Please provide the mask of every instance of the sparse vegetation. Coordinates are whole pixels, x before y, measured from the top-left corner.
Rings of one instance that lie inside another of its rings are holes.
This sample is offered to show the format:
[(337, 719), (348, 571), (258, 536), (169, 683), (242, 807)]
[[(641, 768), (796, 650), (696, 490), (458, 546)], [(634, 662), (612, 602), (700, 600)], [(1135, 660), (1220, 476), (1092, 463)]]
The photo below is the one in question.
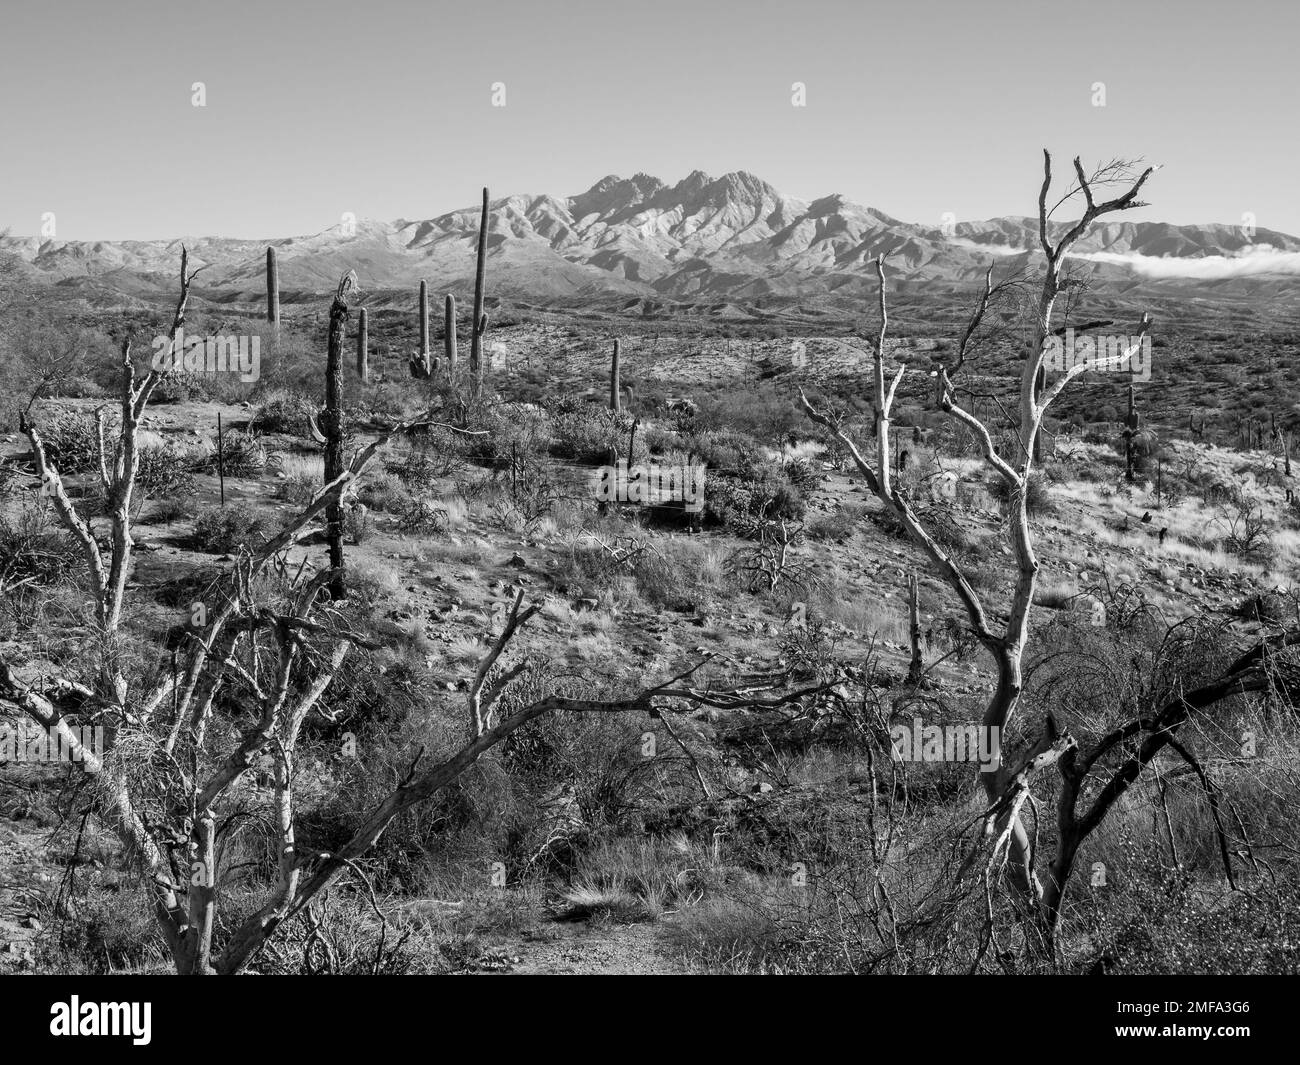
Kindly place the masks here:
[[(799, 340), (801, 358), (844, 361), (800, 376), (777, 318), (697, 328), (647, 312), (615, 345), (601, 320), (566, 322), (493, 296), (481, 270), (471, 335), (470, 365), (449, 376), (425, 319), (416, 377), (407, 377), (413, 314), (375, 305), (367, 314), (364, 381), (339, 369), (322, 410), (320, 328), (268, 290), (281, 335), (245, 416), (224, 411), (225, 506), (216, 475), (215, 411), (240, 390), (183, 375), (139, 378), (168, 409), (124, 427), (116, 377), (82, 401), (73, 375), (44, 383), (0, 468), (0, 714), (56, 727), (118, 718), (101, 779), (74, 790), (0, 766), (0, 779), (64, 836), (78, 818), (77, 853), (40, 859), (78, 872), (41, 904), (29, 967), (72, 972), (414, 973), (510, 970), (533, 947), (574, 933), (652, 940), (655, 970), (729, 973), (1296, 972), (1296, 831), (1300, 502), (1261, 415), (1242, 413), (1236, 440), (1163, 422), (1155, 384), (1134, 431), (1120, 385), (1100, 380), (1086, 410), (1061, 390), (1046, 454), (1033, 457), (1043, 411), (1023, 415), (1016, 390), (1037, 387), (1015, 326), (1044, 289), (1072, 293), (1061, 244), (1043, 276), (990, 277), (988, 303), (974, 318), (900, 294), (892, 327), (861, 352), (829, 328)], [(708, 469), (697, 511), (682, 493), (606, 498), (594, 487), (612, 464)], [(1001, 736), (998, 764), (899, 753), (916, 726)], [(170, 879), (171, 850), (193, 852), (219, 891)], [(506, 337), (519, 369), (495, 378), (486, 338)], [(1085, 890), (1098, 862), (1121, 891)], [(1030, 313), (1026, 328), (1046, 339), (1055, 325)], [(340, 353), (346, 305), (331, 315)], [(959, 387), (961, 358), (981, 384)]]

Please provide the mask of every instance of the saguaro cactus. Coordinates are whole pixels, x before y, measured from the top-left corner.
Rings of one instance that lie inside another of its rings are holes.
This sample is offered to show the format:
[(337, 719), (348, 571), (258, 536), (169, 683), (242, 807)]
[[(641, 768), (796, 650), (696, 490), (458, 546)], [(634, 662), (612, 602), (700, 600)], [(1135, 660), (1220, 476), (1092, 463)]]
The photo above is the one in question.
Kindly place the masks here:
[(368, 326), (367, 311), (363, 308), (359, 312), (356, 360), (356, 367), (358, 376), (363, 383), (368, 383)]
[(610, 375), (610, 392), (609, 405), (611, 410), (617, 412), (621, 410), (620, 380), (620, 340), (614, 339)]
[(489, 189), (484, 187), (482, 193), (482, 203), (480, 229), (477, 250), (476, 274), (471, 346), (470, 367), (475, 389), (480, 385), (482, 377), (481, 352), (483, 335), (487, 328), (487, 316), (483, 308), (485, 281), (486, 247), (489, 207)]
[(1126, 426), (1124, 431), (1125, 449), (1125, 474), (1126, 482), (1131, 484), (1134, 480), (1133, 463), (1133, 441), (1138, 428), (1138, 418), (1135, 408), (1135, 386), (1131, 376), (1128, 391), (1128, 410)]
[[(358, 284), (355, 273), (349, 270), (341, 279), (330, 309), (327, 344), (326, 403), (319, 420), (326, 443), (324, 461), (324, 483), (328, 484), (343, 474), (344, 464), (341, 361), (345, 326), (349, 315), (348, 292)], [(336, 601), (345, 598), (343, 535), (343, 508), (338, 498), (326, 508), (327, 533), (331, 570), (329, 589), (330, 597)]]
[(924, 675), (924, 664), (921, 640), (919, 589), (918, 577), (912, 572), (908, 577), (909, 626), (910, 659), (907, 683), (912, 686), (920, 685)]
[(447, 294), (445, 298), (444, 315), (444, 349), (447, 377), (449, 382), (454, 382), (456, 366), (457, 346), (457, 329), (455, 300), (453, 294)]
[(278, 268), (276, 253), (274, 247), (268, 246), (266, 254), (267, 317), (268, 322), (274, 325), (276, 335), (278, 338), (280, 319)]
[(430, 341), (430, 332), (429, 309), (427, 280), (421, 279), (419, 290), (419, 309), (420, 341), (419, 354), (423, 369), (423, 376), (427, 377), (431, 375), (432, 367)]

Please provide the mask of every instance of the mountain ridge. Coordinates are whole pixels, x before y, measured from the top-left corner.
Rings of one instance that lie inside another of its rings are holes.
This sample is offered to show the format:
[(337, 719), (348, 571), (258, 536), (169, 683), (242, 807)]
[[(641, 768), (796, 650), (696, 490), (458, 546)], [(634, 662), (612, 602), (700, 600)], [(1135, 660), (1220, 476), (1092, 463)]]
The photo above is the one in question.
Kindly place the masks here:
[[(814, 297), (831, 292), (854, 292), (873, 283), (873, 260), (884, 254), (897, 280), (959, 287), (980, 281), (991, 262), (1005, 262), (1010, 270), (1040, 257), (1036, 218), (1005, 216), (935, 226), (907, 222), (834, 193), (809, 201), (787, 196), (751, 172), (734, 171), (715, 177), (697, 169), (672, 185), (651, 174), (607, 175), (578, 195), (514, 194), (490, 202), (488, 233), (489, 278), (492, 294), (539, 299), (621, 294), (646, 298), (746, 300), (762, 296)], [(480, 208), (462, 207), (427, 219), (357, 220), (351, 228), (339, 224), (315, 234), (256, 240), (214, 237), (82, 242), (0, 236), (0, 251), (31, 282), (143, 297), (172, 290), (180, 244), (188, 245), (192, 264), (207, 266), (199, 285), (241, 303), (262, 299), (265, 247), (274, 245), (279, 255), (282, 289), (288, 302), (330, 291), (347, 268), (357, 269), (363, 289), (402, 289), (426, 277), (434, 288), (461, 288), (472, 275)], [(1239, 225), (1120, 221), (1100, 225), (1078, 244), (1077, 256), (1102, 283), (1123, 285), (1144, 279), (1252, 285), (1300, 275), (1300, 238), (1263, 228), (1247, 235)]]

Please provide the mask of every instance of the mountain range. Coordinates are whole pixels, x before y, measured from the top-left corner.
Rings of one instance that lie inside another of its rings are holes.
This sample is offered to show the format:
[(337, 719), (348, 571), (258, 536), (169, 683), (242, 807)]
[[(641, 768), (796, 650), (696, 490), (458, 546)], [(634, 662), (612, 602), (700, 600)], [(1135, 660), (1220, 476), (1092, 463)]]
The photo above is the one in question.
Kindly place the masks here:
[[(977, 284), (994, 261), (1010, 270), (1040, 258), (1036, 218), (1007, 217), (933, 225), (906, 222), (833, 193), (809, 202), (784, 195), (750, 172), (735, 172), (716, 178), (697, 170), (672, 186), (643, 172), (627, 178), (610, 175), (577, 196), (515, 195), (490, 203), (488, 262), (489, 294), (539, 303), (619, 297), (630, 307), (667, 301), (749, 302), (774, 297), (858, 296), (874, 284), (873, 258), (887, 254), (892, 277), (901, 283), (956, 287)], [(206, 265), (195, 295), (212, 302), (253, 304), (263, 299), (265, 247), (277, 248), (283, 298), (288, 304), (331, 291), (345, 269), (356, 269), (363, 293), (406, 292), (425, 277), (433, 290), (465, 292), (472, 282), (480, 209), (473, 206), (421, 221), (359, 221), (310, 236), (253, 240), (215, 238), (72, 242), (0, 235), (0, 253), (15, 273), (35, 285), (54, 285), (93, 304), (151, 301), (173, 292), (181, 242), (189, 247), (192, 265)], [(1092, 263), (1100, 283), (1125, 286), (1146, 282), (1281, 295), (1294, 293), (1300, 273), (1300, 238), (1265, 229), (1248, 232), (1235, 225), (1113, 221), (1096, 227), (1077, 247), (1078, 258)]]

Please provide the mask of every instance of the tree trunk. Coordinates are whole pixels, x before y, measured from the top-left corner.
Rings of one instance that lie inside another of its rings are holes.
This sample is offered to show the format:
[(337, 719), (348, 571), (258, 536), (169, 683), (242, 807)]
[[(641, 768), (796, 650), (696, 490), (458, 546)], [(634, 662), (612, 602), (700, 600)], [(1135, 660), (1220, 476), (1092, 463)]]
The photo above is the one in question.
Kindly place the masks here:
[[(321, 418), (321, 427), (326, 439), (324, 462), (324, 480), (327, 485), (344, 472), (342, 392), (342, 351), (345, 326), (349, 316), (347, 294), (356, 277), (350, 271), (341, 281), (330, 309), (327, 346), (326, 403)], [(336, 498), (326, 509), (327, 533), (331, 571), (329, 594), (336, 602), (346, 597), (344, 568), (343, 521), (343, 506)]]
[(909, 635), (911, 654), (907, 683), (912, 686), (920, 685), (923, 675), (923, 658), (921, 646), (921, 633), (918, 579), (914, 573), (908, 578), (909, 602)]

